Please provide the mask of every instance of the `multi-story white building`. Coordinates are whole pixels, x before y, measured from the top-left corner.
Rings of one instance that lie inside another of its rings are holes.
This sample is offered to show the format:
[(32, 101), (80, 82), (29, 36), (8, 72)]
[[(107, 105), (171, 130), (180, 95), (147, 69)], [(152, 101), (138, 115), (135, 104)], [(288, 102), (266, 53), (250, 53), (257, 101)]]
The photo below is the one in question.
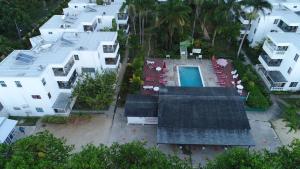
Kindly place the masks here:
[[(64, 32), (93, 32), (108, 31), (112, 29), (115, 22), (117, 30), (122, 29), (128, 33), (129, 29), (128, 20), (128, 16), (126, 6), (123, 5), (124, 0), (116, 0), (113, 2), (108, 3), (109, 1), (103, 5), (97, 5), (94, 1), (84, 0), (73, 0), (68, 3), (69, 7), (63, 10), (63, 15), (54, 15), (43, 25), (39, 29), (42, 39), (50, 41), (54, 41), (60, 38)], [(33, 47), (39, 40), (39, 36), (30, 39)]]
[(40, 40), (31, 50), (15, 50), (0, 63), (0, 101), (3, 106), (2, 113), (7, 113), (16, 116), (38, 116), (59, 114), (68, 115), (74, 103), (74, 99), (71, 99), (71, 94), (73, 87), (76, 83), (78, 76), (84, 72), (90, 73), (101, 72), (106, 69), (117, 69), (120, 61), (119, 49), (119, 45), (117, 41), (117, 32), (91, 32), (73, 33), (63, 33), (59, 40), (55, 41)]
[(300, 61), (299, 57), (300, 53), (300, 34), (294, 33), (283, 33), (271, 32), (273, 33), (268, 33), (267, 37), (263, 45), (263, 53), (259, 56), (259, 60), (262, 65), (257, 65), (258, 71), (268, 88), (272, 91), (295, 91), (300, 90)]
[(250, 23), (246, 18), (246, 14), (251, 9), (244, 9), (244, 11), (239, 18), (239, 20), (242, 24), (241, 34), (240, 36), (241, 38), (246, 31), (246, 29), (248, 34), (247, 38), (251, 47), (258, 46), (259, 43), (263, 43), (266, 37), (269, 32), (292, 32), (299, 33), (300, 29), (298, 29), (300, 25), (300, 1), (296, 0), (268, 0), (272, 6), (272, 10), (268, 10), (264, 13), (259, 13), (257, 18)]

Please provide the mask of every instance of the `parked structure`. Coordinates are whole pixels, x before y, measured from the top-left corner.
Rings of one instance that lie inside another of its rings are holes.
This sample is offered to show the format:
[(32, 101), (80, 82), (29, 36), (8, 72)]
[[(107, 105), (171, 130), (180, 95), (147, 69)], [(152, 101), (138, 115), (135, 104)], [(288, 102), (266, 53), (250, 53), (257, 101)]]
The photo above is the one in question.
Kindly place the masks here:
[[(251, 135), (249, 122), (246, 115), (242, 98), (239, 95), (234, 88), (209, 87), (199, 88), (177, 87), (162, 87), (159, 92), (158, 98), (156, 98), (157, 108), (153, 102), (153, 95), (151, 99), (146, 96), (129, 96), (125, 109), (125, 114), (129, 120), (133, 117), (144, 117), (151, 112), (157, 110), (158, 121), (157, 124), (157, 144), (199, 145), (239, 146), (253, 146), (255, 145)], [(136, 106), (132, 107), (132, 98), (140, 98), (135, 100), (134, 105)], [(130, 124), (132, 121), (128, 121)], [(152, 115), (156, 113), (151, 113)]]
[(254, 47), (261, 43), (265, 40), (266, 36), (269, 32), (276, 32), (280, 33), (285, 32), (289, 32), (300, 33), (300, 31), (298, 28), (300, 25), (300, 1), (290, 0), (267, 0), (272, 4), (273, 8), (272, 10), (267, 10), (265, 14), (259, 13), (258, 17), (250, 23), (249, 22), (246, 17), (246, 13), (248, 13), (250, 9), (244, 9), (244, 11), (239, 18), (239, 20), (242, 24), (241, 34), (240, 37), (242, 37), (244, 33), (248, 33), (247, 39), (248, 39), (250, 46)]
[(0, 117), (0, 144), (4, 143), (9, 144), (12, 142), (14, 136), (15, 128), (17, 124), (17, 121), (16, 120), (12, 120), (8, 119), (5, 117)]
[(273, 32), (268, 34), (263, 46), (263, 52), (259, 57), (260, 65), (257, 65), (257, 68), (261, 76), (268, 88), (272, 91), (295, 91), (300, 90), (300, 78), (299, 74), (300, 70), (300, 64), (299, 60), (300, 50), (300, 34), (292, 33), (277, 33)]
[(113, 70), (118, 69), (120, 61), (119, 49), (119, 45), (117, 41), (117, 32), (83, 32), (81, 33), (63, 33), (61, 38), (57, 41), (53, 43), (50, 41), (42, 40), (30, 50), (15, 50), (0, 63), (0, 101), (4, 107), (2, 111), (15, 116), (39, 116), (59, 114), (68, 116), (74, 103), (74, 99), (71, 99), (71, 92), (77, 80), (79, 75), (85, 72), (88, 73), (101, 72), (108, 69)]

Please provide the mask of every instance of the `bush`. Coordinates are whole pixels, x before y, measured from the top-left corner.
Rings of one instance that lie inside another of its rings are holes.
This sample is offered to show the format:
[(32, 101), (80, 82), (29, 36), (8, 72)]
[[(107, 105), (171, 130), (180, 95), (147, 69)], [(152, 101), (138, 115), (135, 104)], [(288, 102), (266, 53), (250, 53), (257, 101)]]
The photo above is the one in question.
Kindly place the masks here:
[(66, 124), (68, 121), (68, 117), (66, 116), (45, 116), (42, 118), (42, 122), (44, 123), (57, 124)]
[(250, 93), (248, 98), (246, 102), (247, 105), (252, 108), (266, 109), (271, 105), (271, 101), (270, 100), (269, 95), (265, 89), (261, 84), (261, 83), (260, 79), (256, 73), (250, 65), (245, 66), (242, 62), (238, 60), (234, 60), (234, 65), (236, 69), (237, 69), (242, 81), (243, 85), (244, 85), (246, 90)]
[(285, 122), (286, 120), (287, 124), (288, 122), (287, 127), (290, 127), (290, 130), (288, 131), (293, 131), (291, 130), (298, 131), (296, 130), (300, 129), (300, 115), (298, 113), (298, 109), (292, 106), (293, 107), (287, 107), (284, 109), (283, 116)]

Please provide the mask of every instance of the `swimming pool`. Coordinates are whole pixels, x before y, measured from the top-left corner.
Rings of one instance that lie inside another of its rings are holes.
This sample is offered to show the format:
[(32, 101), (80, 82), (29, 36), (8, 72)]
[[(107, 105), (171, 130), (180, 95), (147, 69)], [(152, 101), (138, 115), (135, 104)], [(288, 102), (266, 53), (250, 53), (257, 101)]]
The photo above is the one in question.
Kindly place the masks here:
[(179, 86), (186, 87), (203, 87), (204, 85), (201, 74), (201, 71), (199, 66), (178, 66), (178, 78)]

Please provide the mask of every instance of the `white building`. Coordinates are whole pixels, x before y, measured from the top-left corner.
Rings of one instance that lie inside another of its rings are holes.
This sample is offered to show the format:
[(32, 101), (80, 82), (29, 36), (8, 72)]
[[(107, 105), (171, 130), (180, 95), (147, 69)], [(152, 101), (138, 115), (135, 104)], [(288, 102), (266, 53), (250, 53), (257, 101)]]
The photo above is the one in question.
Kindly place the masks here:
[(259, 12), (259, 16), (249, 24), (249, 20), (246, 19), (246, 14), (251, 9), (244, 9), (244, 12), (240, 16), (239, 20), (242, 24), (241, 34), (241, 38), (247, 29), (248, 30), (248, 34), (247, 38), (249, 42), (250, 46), (254, 47), (265, 40), (266, 36), (269, 32), (292, 32), (299, 33), (300, 31), (298, 28), (300, 25), (300, 1), (296, 0), (267, 0), (272, 4), (273, 8), (272, 10), (266, 10), (265, 14)]
[[(54, 15), (43, 25), (39, 29), (42, 39), (49, 41), (54, 41), (60, 38), (64, 32), (91, 32), (108, 31), (113, 28), (113, 22), (115, 21), (117, 29), (122, 29), (128, 33), (129, 29), (128, 20), (128, 16), (126, 6), (123, 5), (124, 0), (115, 0), (114, 2), (106, 3), (110, 5), (98, 5), (92, 0), (72, 0), (68, 5), (70, 6), (64, 9), (63, 15)], [(39, 36), (30, 39), (33, 47), (38, 40)]]
[(295, 91), (300, 90), (300, 62), (299, 58), (300, 52), (300, 34), (296, 33), (283, 33), (271, 32), (273, 33), (268, 33), (267, 37), (263, 45), (263, 53), (259, 56), (259, 60), (262, 65), (257, 65), (259, 73), (267, 86), (271, 91)]
[(0, 117), (0, 144), (5, 143), (9, 144), (10, 143), (13, 141), (14, 137), (15, 128), (17, 124), (17, 121), (16, 120), (12, 120), (8, 119), (5, 117)]
[(105, 69), (117, 69), (120, 63), (119, 46), (117, 39), (117, 32), (92, 32), (72, 33), (63, 33), (61, 37), (56, 41), (50, 41), (44, 40), (39, 36), (40, 40), (31, 50), (15, 50), (0, 63), (0, 101), (3, 106), (2, 113), (6, 113), (15, 116), (38, 116), (59, 114), (64, 115), (68, 115), (74, 103), (74, 99), (71, 99), (71, 91), (77, 80), (79, 75), (84, 72), (100, 72)]

